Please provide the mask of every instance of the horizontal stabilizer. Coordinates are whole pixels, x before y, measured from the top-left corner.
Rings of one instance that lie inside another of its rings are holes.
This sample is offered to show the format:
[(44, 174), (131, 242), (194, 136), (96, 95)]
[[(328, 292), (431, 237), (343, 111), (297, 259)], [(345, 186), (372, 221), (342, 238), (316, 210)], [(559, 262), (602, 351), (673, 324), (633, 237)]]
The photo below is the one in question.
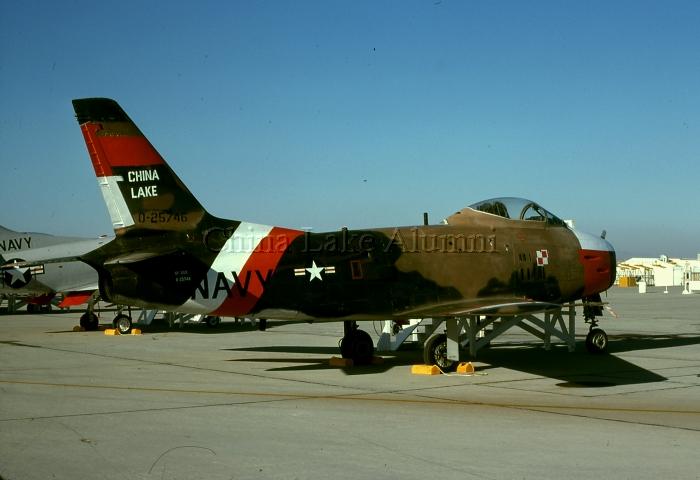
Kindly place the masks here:
[(170, 255), (176, 252), (173, 249), (172, 251), (154, 252), (135, 252), (129, 253), (115, 257), (110, 258), (104, 261), (104, 265), (131, 264), (136, 263), (155, 258)]

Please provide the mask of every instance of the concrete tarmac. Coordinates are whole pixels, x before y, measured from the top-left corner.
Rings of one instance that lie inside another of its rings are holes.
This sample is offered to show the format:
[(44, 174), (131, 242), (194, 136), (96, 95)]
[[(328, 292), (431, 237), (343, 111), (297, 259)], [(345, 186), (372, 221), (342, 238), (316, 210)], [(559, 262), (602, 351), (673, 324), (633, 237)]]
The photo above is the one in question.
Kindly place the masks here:
[[(384, 365), (346, 369), (327, 366), (343, 331), (341, 323), (291, 324), (271, 322), (266, 332), (224, 321), (217, 330), (188, 325), (181, 329), (147, 329), (142, 336), (106, 336), (101, 332), (72, 332), (80, 313), (0, 315), (0, 477), (7, 480), (34, 479), (353, 479), (650, 478), (700, 478), (700, 295), (681, 295), (677, 287), (666, 294), (656, 288), (643, 295), (634, 290), (613, 288), (607, 299), (620, 318), (606, 314), (601, 325), (610, 335), (609, 355), (589, 355), (582, 344), (587, 331), (580, 314), (576, 319), (580, 340), (573, 354), (561, 345), (545, 352), (537, 339), (515, 328), (478, 356), (476, 376), (417, 376), (410, 373), (411, 365), (421, 360), (419, 349), (383, 355)], [(376, 337), (372, 323), (362, 327)]]

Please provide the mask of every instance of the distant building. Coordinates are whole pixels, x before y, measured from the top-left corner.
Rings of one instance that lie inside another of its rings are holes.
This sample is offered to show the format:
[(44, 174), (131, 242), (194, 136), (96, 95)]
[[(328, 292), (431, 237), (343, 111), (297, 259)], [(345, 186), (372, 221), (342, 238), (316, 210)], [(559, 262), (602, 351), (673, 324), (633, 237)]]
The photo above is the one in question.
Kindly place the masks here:
[(690, 259), (670, 258), (665, 255), (655, 258), (634, 257), (617, 264), (616, 284), (623, 287), (634, 287), (640, 282), (644, 282), (649, 286), (683, 286), (686, 291), (700, 290), (700, 253), (696, 259)]

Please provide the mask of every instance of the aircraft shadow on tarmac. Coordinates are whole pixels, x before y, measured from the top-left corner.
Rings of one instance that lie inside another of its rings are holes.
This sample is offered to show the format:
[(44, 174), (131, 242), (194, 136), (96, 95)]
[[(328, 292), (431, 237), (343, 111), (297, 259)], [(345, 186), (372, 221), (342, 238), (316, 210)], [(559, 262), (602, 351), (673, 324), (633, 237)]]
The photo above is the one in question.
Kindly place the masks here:
[(144, 332), (151, 333), (181, 332), (185, 333), (204, 334), (218, 334), (244, 332), (249, 332), (258, 330), (257, 326), (247, 323), (223, 322), (213, 327), (210, 327), (203, 323), (186, 323), (182, 325), (175, 323), (171, 326), (167, 322), (161, 321), (157, 321), (148, 326), (142, 327)]
[[(609, 340), (609, 354), (595, 355), (587, 353), (583, 342), (578, 342), (576, 352), (568, 352), (565, 346), (556, 343), (550, 351), (545, 351), (540, 344), (512, 343), (496, 343), (491, 348), (481, 349), (475, 361), (487, 364), (477, 367), (482, 371), (497, 368), (506, 368), (537, 376), (562, 380), (561, 387), (596, 388), (662, 382), (668, 378), (617, 357), (618, 353), (644, 350), (669, 348), (700, 344), (700, 335), (640, 335), (611, 336)], [(307, 355), (326, 355), (324, 358), (301, 357), (249, 358), (228, 360), (246, 362), (293, 363), (298, 365), (272, 368), (268, 371), (304, 371), (333, 368), (328, 365), (328, 358), (338, 355), (338, 349), (331, 347), (270, 346), (237, 348), (225, 350), (270, 353), (285, 353)], [(378, 365), (359, 366), (341, 369), (348, 375), (359, 375), (383, 373), (394, 367), (412, 365), (421, 362), (422, 354), (418, 349), (402, 350), (395, 352), (381, 352), (384, 362)]]
[(383, 363), (375, 365), (366, 365), (351, 367), (329, 367), (329, 358), (339, 356), (339, 349), (335, 347), (274, 346), (266, 347), (248, 347), (225, 349), (223, 350), (242, 352), (240, 351), (271, 353), (284, 353), (308, 355), (323, 355), (323, 357), (312, 357), (308, 356), (292, 358), (288, 356), (269, 358), (240, 358), (228, 360), (232, 362), (244, 362), (297, 364), (290, 366), (271, 368), (267, 371), (309, 371), (325, 369), (338, 369), (349, 375), (362, 375), (383, 373), (394, 367), (405, 365), (412, 365), (416, 363), (420, 353), (416, 351), (381, 352)]
[[(141, 328), (149, 333), (178, 332), (178, 331), (190, 333), (205, 334), (216, 334), (241, 332), (258, 331), (259, 327), (256, 323), (252, 323), (248, 321), (233, 321), (223, 320), (215, 326), (211, 327), (202, 322), (185, 322), (183, 325), (176, 321), (172, 325), (165, 320), (158, 319), (147, 326), (141, 327), (137, 324), (134, 325)], [(281, 321), (276, 320), (268, 322), (267, 326), (267, 330), (287, 325), (295, 325), (299, 323), (294, 321)], [(107, 328), (111, 328), (110, 324)]]
[[(134, 327), (141, 328), (144, 333), (155, 334), (160, 333), (177, 332), (199, 334), (218, 334), (248, 332), (257, 331), (258, 327), (249, 323), (224, 322), (214, 327), (210, 327), (202, 323), (186, 323), (181, 326), (178, 322), (171, 326), (166, 322), (158, 321), (146, 326), (142, 326), (134, 323)], [(99, 326), (100, 331), (110, 328), (114, 328), (112, 324), (102, 319)], [(45, 333), (72, 333), (75, 331), (71, 330), (48, 331)]]
[(609, 337), (608, 354), (594, 355), (587, 353), (583, 342), (578, 342), (576, 351), (571, 353), (560, 345), (556, 345), (550, 352), (545, 351), (539, 346), (526, 346), (521, 344), (512, 348), (501, 348), (497, 347), (483, 350), (479, 353), (478, 360), (490, 364), (485, 368), (503, 367), (535, 375), (563, 380), (559, 386), (566, 387), (596, 388), (661, 382), (666, 381), (666, 377), (636, 365), (615, 355), (621, 353), (645, 350), (669, 348), (700, 344), (700, 336), (684, 334), (678, 335), (665, 334), (645, 335), (634, 334)]

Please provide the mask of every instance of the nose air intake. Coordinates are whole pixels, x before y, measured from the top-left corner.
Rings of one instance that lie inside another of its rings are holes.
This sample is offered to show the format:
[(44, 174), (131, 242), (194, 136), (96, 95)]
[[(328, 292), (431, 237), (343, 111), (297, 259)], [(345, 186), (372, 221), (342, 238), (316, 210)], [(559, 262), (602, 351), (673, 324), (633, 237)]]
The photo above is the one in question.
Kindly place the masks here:
[(579, 261), (583, 265), (584, 273), (584, 291), (582, 296), (587, 296), (602, 292), (608, 289), (614, 282), (616, 274), (615, 270), (616, 266), (616, 255), (613, 246), (601, 236), (599, 237), (582, 232), (574, 231), (578, 239), (581, 246), (579, 253)]

